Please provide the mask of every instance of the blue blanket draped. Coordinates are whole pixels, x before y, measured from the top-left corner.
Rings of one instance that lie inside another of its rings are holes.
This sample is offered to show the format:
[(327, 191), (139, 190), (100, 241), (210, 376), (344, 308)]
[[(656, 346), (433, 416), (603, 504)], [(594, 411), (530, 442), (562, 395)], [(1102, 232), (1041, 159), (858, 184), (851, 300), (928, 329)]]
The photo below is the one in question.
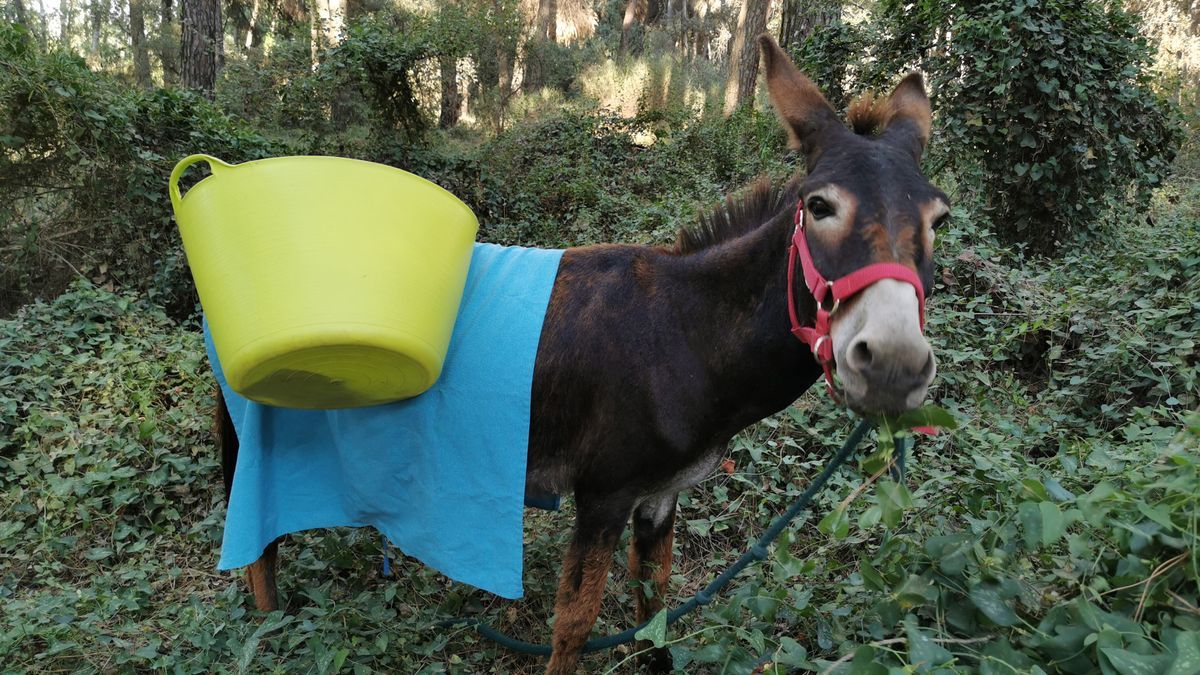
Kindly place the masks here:
[(207, 351), (241, 443), (218, 568), (229, 569), (253, 563), (275, 537), (307, 529), (340, 526), (374, 526), (406, 553), (454, 579), (511, 599), (522, 597), (522, 517), (533, 369), (542, 325), (562, 251), (476, 244), (460, 310), (441, 377), (428, 392), (410, 400), (367, 408), (320, 411), (278, 408), (251, 402), (228, 389), (205, 325)]

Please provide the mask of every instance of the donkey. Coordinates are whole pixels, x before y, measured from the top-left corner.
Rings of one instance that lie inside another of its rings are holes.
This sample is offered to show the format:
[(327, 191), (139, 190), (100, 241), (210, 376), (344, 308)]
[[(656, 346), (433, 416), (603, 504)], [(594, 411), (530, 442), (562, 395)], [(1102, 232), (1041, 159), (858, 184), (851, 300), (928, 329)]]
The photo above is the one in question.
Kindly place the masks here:
[[(634, 536), (627, 556), (632, 576), (653, 588), (650, 595), (637, 591), (636, 620), (642, 623), (662, 608), (670, 574), (677, 495), (716, 469), (729, 442), (740, 430), (788, 406), (823, 373), (822, 359), (839, 372), (845, 404), (864, 414), (896, 413), (920, 405), (935, 374), (935, 359), (921, 329), (924, 295), (932, 286), (934, 229), (948, 214), (948, 198), (925, 179), (918, 165), (930, 132), (930, 109), (920, 74), (909, 74), (887, 98), (862, 97), (851, 106), (848, 129), (814, 84), (798, 71), (772, 38), (759, 38), (770, 97), (793, 147), (803, 152), (808, 172), (779, 188), (761, 182), (679, 236), (674, 246), (598, 245), (567, 250), (562, 257), (543, 326), (534, 370), (526, 489), (532, 493), (574, 493), (577, 519), (558, 583), (548, 674), (573, 673), (599, 610), (615, 546), (631, 518)], [(827, 279), (839, 279), (869, 266), (905, 272), (874, 281), (832, 310), (808, 292), (795, 276), (789, 253), (795, 231), (807, 238), (808, 262)], [(248, 571), (259, 608), (275, 609), (276, 543)], [(219, 415), (227, 479), (233, 471), (238, 445), (222, 403)], [(796, 321), (810, 328), (824, 319), (830, 330), (810, 347), (792, 336)], [(653, 670), (670, 670), (668, 651), (648, 650), (646, 660)]]

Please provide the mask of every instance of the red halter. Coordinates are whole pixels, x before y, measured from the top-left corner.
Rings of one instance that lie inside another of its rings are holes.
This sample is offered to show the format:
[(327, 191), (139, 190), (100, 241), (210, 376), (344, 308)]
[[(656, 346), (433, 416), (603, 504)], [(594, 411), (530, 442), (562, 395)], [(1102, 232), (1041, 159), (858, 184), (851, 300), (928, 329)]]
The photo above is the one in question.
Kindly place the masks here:
[[(892, 279), (910, 284), (914, 289), (919, 305), (920, 327), (924, 330), (925, 318), (924, 290), (920, 278), (912, 269), (898, 263), (876, 263), (868, 265), (834, 281), (827, 280), (816, 268), (808, 245), (804, 222), (803, 200), (799, 201), (794, 220), (796, 225), (789, 252), (787, 302), (792, 334), (807, 345), (824, 371), (827, 388), (835, 400), (841, 400), (835, 390), (833, 379), (834, 357), (830, 327), (830, 319), (844, 302), (877, 281), (884, 279)], [(795, 299), (795, 266), (798, 254), (806, 285), (816, 302), (816, 315), (813, 327), (800, 326)], [(826, 311), (824, 302), (831, 296), (832, 306)]]

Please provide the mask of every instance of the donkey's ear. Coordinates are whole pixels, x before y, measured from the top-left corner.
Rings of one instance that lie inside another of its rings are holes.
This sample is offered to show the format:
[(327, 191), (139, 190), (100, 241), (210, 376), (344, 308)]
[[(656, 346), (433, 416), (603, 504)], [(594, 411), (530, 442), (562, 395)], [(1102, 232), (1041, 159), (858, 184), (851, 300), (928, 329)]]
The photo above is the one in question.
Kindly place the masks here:
[(772, 104), (789, 135), (789, 146), (804, 151), (810, 168), (822, 150), (823, 141), (827, 138), (831, 129), (843, 128), (834, 110), (813, 82), (795, 67), (788, 56), (770, 36), (764, 34), (758, 38), (765, 68), (765, 77)]
[(918, 160), (929, 140), (931, 121), (931, 110), (929, 100), (925, 91), (923, 79), (921, 73), (913, 72), (906, 76), (890, 95), (887, 105), (888, 109), (884, 131), (900, 136), (907, 135), (914, 146), (914, 153)]

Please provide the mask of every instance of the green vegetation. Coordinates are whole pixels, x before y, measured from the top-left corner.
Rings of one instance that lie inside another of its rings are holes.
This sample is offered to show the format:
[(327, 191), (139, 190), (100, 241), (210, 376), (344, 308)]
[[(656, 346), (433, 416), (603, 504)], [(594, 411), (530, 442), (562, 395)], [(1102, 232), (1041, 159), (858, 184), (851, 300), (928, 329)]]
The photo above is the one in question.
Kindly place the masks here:
[[(484, 240), (560, 247), (603, 241), (665, 242), (700, 211), (761, 173), (782, 179), (798, 166), (771, 112), (753, 104), (721, 117), (721, 60), (701, 58), (700, 46), (737, 19), (736, 5), (676, 23), (645, 17), (623, 36), (621, 2), (597, 3), (594, 32), (574, 42), (530, 38), (517, 2), (381, 6), (349, 21), (343, 39), (313, 59), (306, 25), (288, 36), (281, 3), (271, 49), (230, 52), (213, 98), (176, 86), (137, 88), (109, 50), (84, 59), (35, 30), (0, 22), (0, 618), (0, 671), (251, 671), (539, 672), (541, 661), (505, 652), (466, 629), (437, 629), (440, 618), (477, 615), (526, 640), (547, 640), (559, 562), (573, 513), (528, 513), (525, 601), (504, 602), (405, 560), (381, 579), (378, 535), (369, 530), (335, 530), (294, 536), (282, 546), (283, 613), (258, 614), (239, 577), (214, 571), (225, 505), (211, 421), (212, 393), (189, 278), (166, 203), (165, 178), (177, 158), (201, 150), (234, 162), (283, 153), (342, 154), (399, 166), (431, 178), (463, 197), (480, 215)], [(1134, 23), (1110, 3), (868, 3), (794, 48), (839, 106), (866, 84), (882, 88), (918, 61), (934, 81), (936, 125), (929, 166), (955, 203), (951, 225), (938, 235), (936, 285), (928, 326), (941, 365), (931, 398), (955, 417), (957, 431), (917, 439), (905, 484), (872, 479), (888, 440), (873, 440), (771, 551), (710, 605), (654, 638), (671, 646), (679, 673), (746, 673), (761, 659), (816, 672), (1147, 673), (1179, 675), (1200, 670), (1200, 350), (1200, 136), (1147, 91), (1165, 92), (1184, 110), (1195, 110), (1195, 91), (1179, 87), (1194, 56), (1158, 55), (1154, 74)], [(688, 597), (730, 563), (800, 493), (852, 426), (816, 387), (784, 412), (745, 431), (729, 448), (733, 466), (683, 495), (677, 528), (673, 597)], [(440, 129), (438, 64), (445, 57), (481, 64), (495, 52), (537, 60), (530, 87), (497, 88), (494, 62), (460, 78), (470, 119)], [(632, 623), (632, 592), (620, 551), (597, 631), (620, 631)], [(1013, 71), (988, 54), (1032, 40), (1047, 53)], [(914, 52), (913, 27), (961, 36), (953, 51)], [(632, 651), (626, 647), (584, 658), (588, 671), (632, 671)], [(1019, 215), (1060, 197), (1046, 221)], [(1043, 97), (1038, 78), (1065, 93)], [(1000, 20), (1018, 11), (1034, 26)]]
[(1073, 236), (1094, 230), (1114, 205), (1131, 202), (1145, 206), (1152, 190), (1166, 178), (1181, 135), (1176, 109), (1157, 88), (1148, 67), (1154, 52), (1139, 32), (1136, 16), (1115, 4), (1053, 0), (1025, 0), (965, 3), (881, 1), (868, 22), (824, 32), (797, 49), (798, 61), (814, 65), (813, 73), (839, 101), (862, 88), (884, 88), (897, 74), (915, 63), (926, 72), (939, 116), (933, 164), (961, 172), (980, 169), (988, 174), (990, 190), (983, 205), (988, 220), (1003, 239), (1043, 253), (1052, 253)]

